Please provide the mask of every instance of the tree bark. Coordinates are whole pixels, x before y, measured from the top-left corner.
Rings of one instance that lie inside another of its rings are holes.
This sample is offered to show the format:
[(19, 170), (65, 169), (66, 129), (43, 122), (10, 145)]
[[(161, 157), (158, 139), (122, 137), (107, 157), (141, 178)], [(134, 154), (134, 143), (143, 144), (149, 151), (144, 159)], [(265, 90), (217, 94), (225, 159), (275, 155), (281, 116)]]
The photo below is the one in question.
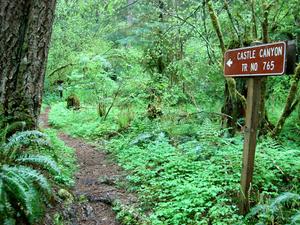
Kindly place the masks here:
[(40, 112), (43, 92), (44, 82), (45, 68), (47, 61), (49, 45), (51, 34), (56, 0), (0, 0), (0, 56), (0, 108), (4, 116), (7, 124), (17, 121), (22, 121), (26, 122), (26, 129), (35, 129), (38, 124), (38, 117)]

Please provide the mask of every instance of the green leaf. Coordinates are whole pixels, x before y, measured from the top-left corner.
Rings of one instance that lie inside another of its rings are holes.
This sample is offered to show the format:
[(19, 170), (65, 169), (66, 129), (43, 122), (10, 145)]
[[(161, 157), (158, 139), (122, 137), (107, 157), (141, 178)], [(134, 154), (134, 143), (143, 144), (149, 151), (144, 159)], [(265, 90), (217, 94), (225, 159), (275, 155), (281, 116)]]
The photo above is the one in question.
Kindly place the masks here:
[(55, 162), (48, 157), (47, 156), (37, 155), (30, 155), (24, 154), (26, 155), (22, 155), (16, 159), (16, 162), (32, 165), (35, 165), (45, 169), (54, 175), (58, 175), (60, 174), (60, 170)]

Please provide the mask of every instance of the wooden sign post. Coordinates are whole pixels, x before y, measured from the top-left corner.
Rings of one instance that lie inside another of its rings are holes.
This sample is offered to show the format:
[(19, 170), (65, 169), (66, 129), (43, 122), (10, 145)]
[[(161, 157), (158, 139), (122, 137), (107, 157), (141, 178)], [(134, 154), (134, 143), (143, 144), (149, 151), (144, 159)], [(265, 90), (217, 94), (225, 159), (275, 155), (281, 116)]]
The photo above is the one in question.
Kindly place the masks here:
[(240, 207), (240, 211), (244, 216), (249, 210), (249, 198), (254, 168), (257, 132), (257, 128), (260, 120), (261, 108), (261, 80), (263, 76), (274, 75), (280, 75), (284, 74), (285, 70), (286, 45), (285, 42), (279, 42), (277, 43), (260, 45), (237, 49), (229, 50), (224, 54), (224, 77), (248, 77), (247, 105), (246, 110), (246, 120), (244, 136), (243, 159), (241, 176)]
[(250, 187), (252, 180), (254, 168), (255, 154), (256, 146), (257, 128), (259, 123), (261, 111), (261, 77), (248, 78), (247, 102), (246, 115), (246, 122), (244, 132), (243, 160), (242, 166), (241, 179), (240, 205), (240, 211), (242, 215), (246, 214), (249, 210), (249, 195)]

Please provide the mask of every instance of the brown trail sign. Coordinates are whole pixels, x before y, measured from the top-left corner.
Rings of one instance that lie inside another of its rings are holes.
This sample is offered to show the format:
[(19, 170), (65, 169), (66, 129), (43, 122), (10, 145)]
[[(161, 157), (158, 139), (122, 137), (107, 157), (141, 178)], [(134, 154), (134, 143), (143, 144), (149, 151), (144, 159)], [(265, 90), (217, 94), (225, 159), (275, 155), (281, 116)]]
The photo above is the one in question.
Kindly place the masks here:
[(286, 65), (286, 42), (277, 42), (279, 43), (263, 44), (249, 47), (230, 50), (226, 51), (224, 57), (224, 77), (249, 77), (248, 82), (246, 121), (244, 135), (243, 158), (241, 177), (240, 206), (240, 211), (244, 216), (249, 210), (249, 195), (254, 168), (256, 141), (258, 123), (260, 119), (261, 107), (261, 77), (272, 75), (280, 75), (284, 74)]
[(224, 56), (224, 75), (230, 77), (256, 76), (278, 75), (282, 75), (285, 71), (286, 51), (286, 42), (279, 42), (277, 43), (260, 45), (230, 50), (227, 51)]

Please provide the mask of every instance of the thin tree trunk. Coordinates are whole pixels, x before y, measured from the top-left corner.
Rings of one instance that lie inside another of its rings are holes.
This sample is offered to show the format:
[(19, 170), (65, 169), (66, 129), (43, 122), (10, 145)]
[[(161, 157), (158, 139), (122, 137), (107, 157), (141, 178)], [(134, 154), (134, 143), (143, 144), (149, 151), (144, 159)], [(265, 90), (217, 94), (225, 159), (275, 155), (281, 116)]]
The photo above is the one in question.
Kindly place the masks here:
[(298, 65), (295, 71), (295, 75), (294, 75), (293, 79), (289, 92), (286, 102), (283, 112), (271, 134), (273, 137), (279, 134), (280, 134), (281, 131), (286, 120), (291, 114), (295, 109), (299, 102), (299, 98), (295, 100), (297, 94), (299, 81), (300, 79), (300, 65)]
[[(300, 7), (298, 3), (298, 5), (295, 9), (294, 7), (293, 13), (294, 17), (295, 29), (300, 30), (300, 17), (299, 13)], [(298, 54), (299, 52), (300, 54), (300, 32), (297, 32), (296, 36), (296, 40), (297, 46), (296, 46)], [(298, 118), (300, 121), (300, 105), (299, 103), (298, 110)], [(299, 57), (298, 55), (298, 59), (299, 61)]]
[(17, 121), (25, 121), (27, 129), (33, 129), (37, 127), (38, 123), (38, 117), (40, 112), (43, 92), (45, 68), (47, 60), (49, 44), (52, 28), (56, 0), (1, 0), (0, 3), (0, 86), (0, 97), (1, 109), (7, 123), (11, 123)]
[(265, 1), (262, 5), (263, 13), (262, 30), (263, 43), (268, 43), (269, 41), (269, 31), (268, 33), (269, 26), (269, 22), (268, 18), (269, 16), (269, 12), (271, 5), (268, 5)]
[[(176, 40), (176, 47), (177, 51), (176, 56), (176, 60), (180, 60), (183, 59), (184, 51), (183, 49), (184, 45), (183, 40), (181, 36), (181, 27), (178, 20), (177, 21), (177, 32), (175, 42)], [(172, 0), (173, 7), (174, 11), (174, 15), (175, 14), (177, 18), (178, 16), (178, 4), (177, 0)]]
[(131, 5), (135, 2), (133, 1), (135, 0), (127, 0), (127, 5), (130, 5), (128, 8), (127, 19), (127, 23), (129, 27), (131, 27), (133, 23), (133, 14)]
[[(237, 125), (237, 118), (239, 113), (237, 109), (238, 109), (237, 105), (240, 104), (245, 108), (246, 106), (246, 101), (245, 97), (238, 92), (236, 88), (236, 83), (234, 79), (232, 78), (226, 78), (225, 81), (225, 88), (224, 93), (225, 99), (224, 104), (222, 108), (222, 113), (232, 116), (232, 119), (225, 121), (223, 121), (223, 125), (225, 123), (228, 128), (230, 128), (229, 133), (232, 135), (234, 135), (236, 131)], [(206, 0), (207, 2), (208, 9), (212, 23), (218, 37), (223, 57), (224, 55), (226, 50), (223, 37), (223, 33), (222, 33), (218, 18), (216, 14), (212, 4), (210, 0)], [(223, 58), (222, 63), (224, 60)]]
[(243, 47), (243, 42), (239, 31), (234, 22), (234, 20), (229, 8), (229, 6), (227, 0), (224, 0), (224, 6), (226, 10), (227, 14), (232, 25), (233, 29), (235, 33), (235, 35), (238, 41), (239, 41), (240, 47)]
[(208, 9), (212, 23), (218, 38), (220, 45), (221, 50), (223, 55), (224, 55), (226, 50), (224, 42), (224, 40), (220, 25), (218, 18), (212, 4), (210, 0), (206, 0), (207, 2)]
[[(157, 67), (158, 69), (158, 73), (163, 74), (165, 68), (163, 60), (163, 56), (162, 49), (161, 45), (162, 45), (161, 41), (163, 37), (162, 36), (162, 32), (160, 28), (159, 30), (159, 34), (160, 38), (159, 43), (159, 52), (158, 63)], [(164, 4), (163, 0), (158, 0), (159, 6), (159, 11), (160, 9), (159, 15), (159, 19), (160, 23), (163, 23), (164, 19), (163, 10), (164, 12)]]
[(257, 40), (258, 37), (257, 32), (257, 24), (256, 20), (255, 7), (255, 0), (251, 0), (250, 2), (251, 6), (252, 26), (252, 36), (254, 40)]
[[(127, 0), (127, 5), (129, 6), (127, 10), (127, 24), (128, 26), (127, 35), (130, 35), (130, 30), (133, 24), (133, 14), (132, 5), (134, 2), (134, 0)], [(131, 48), (131, 44), (130, 42), (126, 44), (127, 48)]]
[[(263, 77), (261, 81), (261, 113), (260, 117), (261, 119), (259, 123), (258, 130), (259, 128), (259, 135), (264, 135), (268, 133), (274, 127), (269, 120), (267, 112), (265, 105), (267, 86), (267, 82), (268, 78), (267, 77)], [(262, 42), (264, 43), (268, 43), (269, 41), (269, 15), (270, 9), (272, 5), (271, 4), (267, 4), (267, 2), (262, 3), (263, 15), (263, 20), (261, 25), (262, 27)]]
[[(203, 5), (202, 7), (203, 13), (202, 11), (202, 16), (203, 26), (205, 34), (206, 35), (208, 34), (207, 30), (206, 21), (206, 3), (204, 0), (202, 4)], [(210, 55), (209, 43), (206, 43), (206, 50), (208, 57), (208, 64), (211, 65), (213, 61), (212, 58), (211, 53)]]

